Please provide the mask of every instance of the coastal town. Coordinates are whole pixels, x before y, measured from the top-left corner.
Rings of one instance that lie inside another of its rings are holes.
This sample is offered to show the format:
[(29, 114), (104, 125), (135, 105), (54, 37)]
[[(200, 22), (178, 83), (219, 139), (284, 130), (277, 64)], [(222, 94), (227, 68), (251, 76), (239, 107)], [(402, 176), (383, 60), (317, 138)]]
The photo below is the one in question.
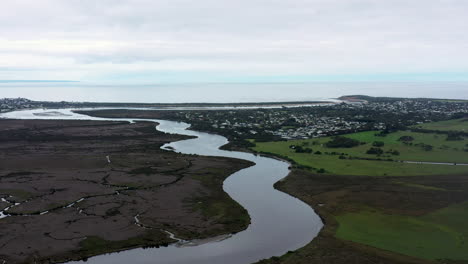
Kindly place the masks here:
[(40, 106), (33, 101), (23, 98), (4, 98), (0, 99), (0, 112), (7, 112), (17, 110), (26, 109), (39, 108)]
[[(180, 112), (186, 121), (191, 120), (195, 120), (199, 122), (204, 122), (211, 123), (211, 127), (215, 130), (231, 130), (238, 135), (247, 135), (253, 137), (267, 134), (279, 137), (283, 139), (302, 139), (323, 136), (344, 131), (357, 131), (363, 128), (367, 124), (364, 122), (347, 120), (341, 117), (319, 116), (315, 115), (290, 113), (279, 109), (266, 111), (262, 109), (257, 110), (242, 110), (218, 112), (212, 111), (206, 111), (202, 113)], [(384, 123), (380, 123), (375, 126), (375, 129), (380, 129), (384, 127)], [(244, 114), (238, 111), (246, 111)]]
[[(267, 140), (278, 140), (305, 139), (363, 131), (376, 130), (390, 130), (427, 122), (444, 120), (468, 113), (468, 101), (458, 100), (396, 98), (382, 97), (373, 97), (357, 95), (341, 97), (333, 103), (316, 104), (312, 105), (290, 104), (294, 106), (287, 107), (282, 103), (275, 106), (262, 107), (261, 104), (255, 107), (228, 107), (224, 109), (218, 105), (214, 107), (209, 105), (201, 109), (193, 108), (199, 104), (172, 105), (180, 110), (167, 110), (165, 115), (168, 119), (184, 121), (192, 124), (192, 128), (225, 135), (232, 141), (251, 139), (262, 141)], [(0, 100), (0, 112), (5, 112), (24, 109), (47, 108), (72, 108), (95, 107), (109, 107), (107, 103), (71, 102), (52, 102), (34, 101), (23, 98), (5, 98)], [(157, 111), (159, 104), (142, 104), (120, 103), (111, 106), (153, 107)], [(189, 111), (183, 108), (192, 109)]]
[(458, 101), (427, 99), (377, 98), (360, 96), (358, 97), (342, 97), (342, 102), (330, 105), (273, 109), (255, 109), (212, 111), (182, 111), (174, 112), (172, 119), (185, 121), (192, 124), (192, 128), (221, 134), (227, 136), (232, 140), (253, 139), (258, 141), (277, 140), (304, 139), (364, 131), (375, 130), (392, 130), (403, 127), (427, 122), (444, 120), (468, 113), (468, 101)]

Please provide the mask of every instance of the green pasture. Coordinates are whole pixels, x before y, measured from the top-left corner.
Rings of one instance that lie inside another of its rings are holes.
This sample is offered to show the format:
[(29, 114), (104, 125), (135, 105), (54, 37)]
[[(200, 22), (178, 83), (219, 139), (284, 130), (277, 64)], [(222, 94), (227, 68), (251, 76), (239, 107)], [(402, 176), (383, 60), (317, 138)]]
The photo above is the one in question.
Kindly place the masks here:
[[(446, 135), (427, 133), (419, 133), (407, 131), (400, 131), (388, 134), (384, 137), (378, 135), (379, 131), (369, 131), (343, 135), (365, 143), (351, 148), (329, 148), (324, 144), (332, 139), (327, 137), (313, 139), (270, 142), (257, 142), (253, 150), (260, 152), (271, 153), (292, 159), (300, 165), (308, 166), (318, 169), (323, 168), (328, 174), (353, 175), (373, 175), (378, 176), (393, 175), (398, 176), (411, 175), (459, 174), (468, 172), (468, 166), (437, 165), (427, 164), (408, 164), (397, 162), (397, 160), (435, 162), (460, 163), (468, 163), (468, 138), (457, 141), (446, 141)], [(383, 152), (398, 151), (400, 155), (393, 155), (387, 152), (379, 156), (366, 153), (374, 141), (381, 141), (385, 144), (382, 148)], [(313, 153), (298, 153), (290, 147), (294, 145), (312, 149)], [(403, 136), (409, 136), (415, 139), (406, 144), (398, 140)], [(432, 145), (432, 150), (428, 151), (423, 148), (421, 144)], [(395, 161), (379, 161), (374, 159), (390, 159)], [(348, 159), (339, 159), (341, 154)], [(322, 155), (315, 154), (318, 150)], [(359, 160), (361, 159), (373, 159), (375, 160)], [(335, 154), (325, 154), (334, 152)], [(349, 159), (350, 157), (359, 159)]]
[(399, 215), (389, 215), (378, 212), (365, 211), (357, 213), (350, 213), (336, 217), (339, 225), (336, 235), (339, 238), (352, 241), (403, 254), (426, 259), (439, 259), (468, 260), (468, 225), (465, 220), (468, 219), (468, 202), (453, 205), (420, 217), (405, 216)]
[(418, 128), (427, 129), (431, 130), (448, 131), (455, 131), (468, 132), (468, 118), (462, 118), (460, 119), (456, 119), (444, 121), (428, 123), (416, 125), (413, 127)]

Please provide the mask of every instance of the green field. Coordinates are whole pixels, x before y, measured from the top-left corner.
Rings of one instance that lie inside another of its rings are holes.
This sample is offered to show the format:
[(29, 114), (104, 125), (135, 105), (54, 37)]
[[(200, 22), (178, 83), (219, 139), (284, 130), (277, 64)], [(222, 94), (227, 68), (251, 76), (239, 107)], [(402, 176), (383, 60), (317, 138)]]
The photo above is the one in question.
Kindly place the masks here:
[[(328, 174), (353, 175), (369, 175), (380, 176), (389, 175), (400, 176), (411, 175), (458, 174), (468, 172), (468, 166), (434, 165), (424, 164), (406, 164), (398, 162), (369, 160), (350, 159), (348, 158), (387, 159), (413, 161), (460, 163), (468, 163), (468, 139), (456, 141), (446, 141), (447, 135), (424, 133), (419, 133), (407, 131), (400, 131), (391, 133), (384, 137), (378, 136), (376, 130), (345, 135), (347, 137), (359, 140), (365, 144), (350, 148), (329, 148), (325, 146), (326, 142), (330, 141), (330, 137), (302, 140), (270, 142), (257, 142), (254, 151), (271, 153), (292, 159), (300, 165), (308, 166), (318, 169), (323, 168)], [(384, 152), (396, 150), (400, 155), (394, 155), (387, 153), (379, 156), (366, 153), (374, 141), (381, 141), (385, 144), (382, 148)], [(292, 144), (313, 149), (313, 153), (296, 153), (294, 149), (289, 148)], [(398, 140), (403, 136), (410, 136), (414, 138), (409, 146)], [(432, 146), (433, 150), (427, 151), (420, 144), (427, 144)], [(338, 159), (342, 152), (347, 159)], [(324, 154), (327, 153), (335, 152), (339, 155)], [(321, 155), (313, 154), (317, 151), (321, 151)]]
[(459, 119), (456, 119), (444, 121), (422, 124), (414, 126), (416, 128), (420, 128), (432, 130), (449, 131), (455, 131), (468, 132), (468, 118), (463, 118)]
[(468, 202), (459, 204), (448, 207), (420, 217), (416, 217), (396, 215), (389, 215), (377, 212), (368, 212), (350, 213), (336, 217), (339, 223), (339, 227), (336, 234), (338, 238), (344, 239), (403, 254), (426, 259), (439, 259), (468, 260), (468, 225), (465, 220), (468, 219)]
[[(330, 243), (325, 246), (311, 245), (293, 254), (283, 256), (279, 262), (272, 261), (263, 263), (316, 263), (326, 256), (337, 256), (325, 263), (350, 263), (353, 258), (355, 263), (433, 263), (433, 260), (456, 260), (442, 263), (468, 263), (468, 203), (466, 193), (468, 166), (402, 163), (397, 161), (414, 161), (456, 163), (468, 163), (468, 137), (454, 138), (442, 133), (423, 133), (407, 131), (394, 132), (383, 136), (378, 130), (344, 135), (342, 136), (359, 141), (351, 148), (331, 148), (326, 145), (333, 137), (300, 140), (269, 142), (256, 142), (253, 150), (280, 156), (294, 161), (296, 169), (278, 186), (281, 190), (295, 194), (313, 207), (319, 202), (326, 201), (323, 207), (314, 207), (327, 220), (326, 232), (321, 234), (320, 238), (321, 243)], [(468, 128), (468, 122), (456, 120), (424, 124), (426, 130), (463, 131), (464, 127)], [(376, 141), (383, 142), (380, 154), (367, 154), (368, 149), (373, 148)], [(364, 247), (351, 243), (342, 245), (342, 239), (373, 247)], [(340, 248), (332, 252), (326, 251), (330, 245)], [(340, 140), (340, 146), (347, 145), (347, 140)], [(353, 176), (389, 176), (387, 177), (348, 177)], [(377, 255), (384, 258), (367, 261)], [(300, 262), (304, 256), (308, 256), (306, 261)], [(412, 257), (423, 259), (414, 262)], [(405, 178), (399, 176), (415, 176)]]

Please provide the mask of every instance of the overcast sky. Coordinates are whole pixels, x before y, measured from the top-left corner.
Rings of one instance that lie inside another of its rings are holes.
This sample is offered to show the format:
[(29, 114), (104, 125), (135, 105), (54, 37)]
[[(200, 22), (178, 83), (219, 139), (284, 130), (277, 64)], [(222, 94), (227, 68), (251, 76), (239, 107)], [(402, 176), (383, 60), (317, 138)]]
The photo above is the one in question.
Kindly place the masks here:
[(462, 0), (214, 0), (2, 0), (0, 11), (0, 80), (66, 80), (112, 82), (141, 82), (145, 83), (174, 82), (312, 81), (368, 80), (468, 80), (468, 1)]

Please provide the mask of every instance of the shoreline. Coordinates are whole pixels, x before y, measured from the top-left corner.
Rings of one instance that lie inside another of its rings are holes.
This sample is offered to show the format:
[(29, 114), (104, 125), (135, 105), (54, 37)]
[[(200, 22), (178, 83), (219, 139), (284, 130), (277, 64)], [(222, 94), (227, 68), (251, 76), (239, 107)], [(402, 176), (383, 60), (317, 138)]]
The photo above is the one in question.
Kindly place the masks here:
[[(60, 106), (58, 102), (49, 102), (33, 101), (36, 103), (42, 103), (53, 104), (49, 106), (42, 106), (5, 110), (1, 111), (0, 114), (18, 111), (31, 111), (40, 109), (54, 111), (54, 110), (71, 109), (78, 111), (95, 110), (112, 110), (117, 109), (126, 110), (146, 110), (169, 111), (215, 110), (241, 110), (264, 109), (269, 109), (292, 108), (303, 107), (326, 106), (338, 104), (345, 101), (337, 100), (312, 101), (272, 102), (240, 103), (184, 103), (164, 104), (154, 103), (156, 104), (134, 103), (91, 103), (81, 102), (83, 103), (66, 102), (66, 105)], [(39, 115), (45, 116), (49, 115), (47, 112)]]
[[(44, 249), (40, 250), (41, 246), (35, 247), (34, 237), (41, 238), (43, 233), (49, 233), (59, 232), (46, 226), (44, 227), (38, 223), (38, 227), (41, 227), (38, 234), (37, 229), (27, 228), (29, 221), (47, 221), (47, 219), (58, 219), (67, 218), (74, 219), (76, 215), (80, 219), (85, 219), (90, 212), (94, 213), (93, 209), (89, 209), (95, 203), (98, 208), (100, 205), (100, 200), (93, 200), (109, 197), (113, 201), (119, 203), (119, 201), (127, 198), (116, 198), (119, 197), (131, 197), (135, 196), (137, 198), (128, 198), (134, 200), (138, 198), (136, 192), (147, 192), (151, 190), (147, 188), (154, 188), (160, 192), (165, 189), (169, 190), (182, 188), (188, 194), (184, 196), (194, 199), (205, 199), (206, 195), (215, 198), (224, 204), (231, 201), (237, 204), (228, 205), (233, 208), (240, 208), (244, 211), (236, 202), (231, 200), (228, 195), (224, 193), (220, 184), (215, 183), (220, 180), (223, 181), (230, 175), (236, 172), (240, 169), (246, 168), (253, 165), (253, 164), (239, 160), (216, 157), (202, 157), (182, 155), (176, 154), (170, 151), (158, 150), (148, 153), (148, 149), (143, 147), (142, 153), (146, 156), (141, 159), (136, 156), (129, 161), (120, 156), (119, 151), (115, 152), (104, 147), (110, 144), (114, 144), (118, 139), (123, 148), (127, 145), (126, 139), (127, 133), (135, 133), (141, 135), (137, 139), (133, 134), (129, 134), (129, 143), (138, 143), (138, 139), (144, 138), (145, 142), (150, 143), (153, 139), (149, 139), (141, 133), (157, 133), (151, 137), (163, 144), (170, 143), (191, 138), (191, 137), (180, 135), (165, 135), (161, 134), (155, 130), (156, 124), (148, 124), (145, 122), (136, 122), (134, 125), (127, 122), (109, 122), (77, 120), (36, 120), (18, 121), (18, 119), (2, 119), (5, 128), (8, 123), (13, 129), (25, 126), (40, 131), (51, 126), (57, 129), (55, 133), (59, 134), (59, 138), (63, 137), (57, 128), (70, 129), (77, 129), (83, 133), (98, 132), (99, 135), (104, 134), (109, 134), (105, 130), (111, 129), (120, 135), (119, 138), (115, 137), (104, 138), (100, 136), (94, 139), (102, 141), (103, 147), (97, 146), (95, 148), (97, 152), (93, 151), (92, 163), (99, 162), (96, 172), (93, 167), (89, 169), (81, 169), (80, 165), (82, 161), (76, 161), (80, 164), (70, 163), (73, 159), (67, 159), (67, 162), (73, 165), (68, 174), (72, 174), (78, 178), (78, 184), (82, 183), (79, 179), (84, 178), (86, 181), (86, 173), (91, 174), (95, 177), (98, 177), (94, 186), (103, 186), (106, 190), (109, 188), (114, 188), (116, 192), (106, 191), (105, 196), (99, 193), (82, 195), (73, 193), (73, 195), (79, 197), (75, 201), (61, 205), (58, 199), (60, 205), (56, 208), (42, 210), (42, 204), (31, 208), (41, 209), (40, 212), (33, 212), (33, 216), (23, 213), (25, 209), (20, 208), (18, 212), (10, 212), (6, 211), (5, 219), (2, 219), (2, 226), (7, 230), (8, 225), (13, 222), (24, 222), (26, 229), (25, 231), (18, 231), (20, 236), (25, 236), (31, 233), (32, 239), (25, 239), (17, 238), (16, 242), (11, 244), (9, 248), (2, 248), (2, 255), (8, 253), (5, 257), (10, 262), (15, 263), (17, 249), (25, 248), (19, 243), (29, 243), (33, 249), (38, 248), (38, 251), (41, 252), (41, 256), (30, 255), (26, 252), (26, 256), (36, 257), (42, 261), (51, 261), (55, 263), (62, 263), (70, 261), (87, 259), (93, 256), (109, 253), (127, 251), (125, 250), (140, 248), (164, 247), (177, 241), (163, 233), (162, 229), (166, 229), (176, 233), (180, 236), (189, 241), (209, 238), (215, 235), (220, 235), (236, 233), (240, 232), (249, 226), (247, 221), (244, 226), (240, 221), (231, 223), (223, 222), (225, 217), (229, 217), (229, 219), (238, 220), (238, 216), (244, 219), (243, 215), (234, 215), (237, 209), (233, 209), (231, 213), (227, 214), (219, 221), (214, 218), (217, 215), (211, 216), (205, 216), (213, 222), (212, 224), (218, 226), (212, 228), (208, 225), (200, 224), (198, 219), (202, 219), (202, 211), (198, 217), (198, 214), (189, 212), (185, 217), (189, 219), (194, 218), (194, 228), (182, 224), (178, 226), (179, 221), (175, 221), (173, 226), (160, 226), (165, 222), (158, 222), (157, 215), (153, 222), (152, 213), (143, 215), (143, 223), (151, 228), (147, 230), (140, 229), (137, 222), (131, 214), (127, 214), (127, 209), (118, 214), (114, 214), (111, 212), (108, 216), (108, 209), (104, 209), (104, 218), (111, 217), (120, 221), (124, 221), (128, 218), (127, 232), (115, 241), (105, 236), (101, 237), (101, 232), (89, 232), (84, 229), (83, 234), (70, 236), (74, 239), (65, 240), (62, 244), (68, 247), (75, 242), (86, 242), (87, 238), (93, 239), (98, 242), (99, 248), (91, 248), (87, 247), (84, 251), (80, 247), (64, 253), (62, 253), (60, 244), (55, 245), (56, 250), (53, 251)], [(152, 180), (145, 176), (145, 171), (132, 173), (130, 169), (149, 166), (144, 160), (153, 159), (161, 160), (156, 167), (162, 166), (169, 168), (167, 176), (164, 172), (153, 174), (157, 177)], [(181, 181), (169, 179), (159, 182), (151, 183), (158, 180), (156, 178), (161, 177), (174, 177), (171, 173), (173, 167), (176, 169), (180, 167), (187, 171), (180, 175), (184, 177)], [(210, 191), (210, 193), (199, 195), (197, 189), (198, 183), (197, 176), (200, 172), (207, 177), (212, 178), (215, 182), (209, 184), (200, 182), (200, 190)], [(88, 149), (88, 140), (92, 140), (89, 136), (81, 137), (74, 135), (82, 149)], [(51, 175), (62, 175), (62, 170), (57, 170), (53, 168), (46, 170), (49, 166), (45, 165), (38, 171), (46, 171)], [(124, 173), (119, 167), (122, 161), (130, 164), (135, 163), (133, 166), (125, 170), (130, 172), (128, 176), (121, 174)], [(34, 167), (25, 166), (21, 169), (32, 171), (23, 177), (34, 177), (41, 174), (33, 172)], [(141, 212), (148, 211), (139, 202), (132, 207)], [(44, 155), (55, 155), (53, 157), (60, 157), (63, 153), (51, 153), (43, 151)], [(79, 187), (73, 187), (74, 182), (70, 182), (68, 188), (62, 190), (65, 191), (69, 188), (71, 192)], [(155, 194), (154, 198), (160, 200), (166, 199), (163, 194)], [(165, 217), (173, 218), (178, 215), (167, 211)], [(160, 163), (165, 159), (171, 159), (171, 165), (165, 165)], [(39, 203), (35, 197), (30, 201), (22, 203), (28, 206), (28, 203)], [(52, 187), (57, 186), (52, 179), (45, 182)], [(170, 207), (174, 207), (177, 212), (179, 206), (177, 202), (172, 202)], [(131, 180), (127, 184), (123, 183), (128, 180), (128, 177), (132, 177), (136, 185), (132, 185)], [(55, 137), (55, 139), (52, 144), (59, 146), (61, 141)], [(78, 149), (72, 152), (73, 157), (81, 155)], [(139, 148), (135, 148), (132, 155), (140, 155)], [(10, 198), (2, 199), (2, 204), (8, 205)], [(17, 137), (11, 138), (13, 143), (22, 138), (19, 134)], [(15, 170), (15, 165), (3, 168), (5, 170)], [(145, 185), (140, 180), (151, 181), (146, 189)], [(68, 237), (67, 231), (60, 231), (60, 235)], [(72, 134), (63, 140), (73, 140)], [(195, 211), (196, 202), (192, 202), (189, 206), (193, 206)], [(31, 138), (33, 147), (37, 141)], [(120, 172), (112, 173), (114, 167)], [(28, 186), (24, 185), (24, 189), (29, 192)], [(112, 176), (105, 176), (106, 172), (112, 174)], [(172, 196), (177, 201), (179, 195)], [(61, 192), (62, 188), (57, 189), (56, 193)], [(55, 118), (69, 117), (60, 115)], [(127, 177), (119, 181), (118, 177)], [(106, 227), (101, 227), (102, 231), (107, 230)], [(2, 188), (8, 188), (8, 185), (3, 185)], [(54, 239), (46, 235), (46, 239)], [(43, 212), (51, 213), (53, 215), (44, 214)], [(72, 225), (78, 225), (81, 220)], [(113, 232), (113, 227), (107, 231)], [(9, 209), (7, 205), (7, 209), (2, 209), (2, 212)], [(208, 200), (206, 205), (212, 204)], [(211, 172), (210, 168), (217, 169)], [(79, 176), (80, 173), (85, 173), (83, 176)], [(62, 230), (58, 224), (57, 229)], [(198, 234), (190, 231), (191, 230), (198, 232)], [(88, 254), (88, 249), (93, 249)], [(7, 137), (9, 135), (3, 135), (3, 138)], [(120, 196), (123, 192), (126, 196)], [(80, 240), (78, 240), (74, 237), (80, 237)], [(186, 159), (191, 161), (187, 164)], [(94, 174), (103, 172), (105, 174)], [(36, 116), (38, 117), (45, 118), (44, 116)], [(102, 166), (108, 169), (102, 169), (101, 166)], [(167, 141), (167, 139), (177, 139)], [(117, 146), (117, 151), (121, 148)], [(21, 159), (21, 155), (16, 160)], [(15, 196), (15, 200), (20, 198)], [(225, 201), (226, 197), (230, 201)], [(49, 206), (47, 202), (44, 206)], [(96, 234), (96, 238), (91, 237)], [(192, 161), (195, 167), (192, 167)], [(69, 152), (67, 149), (63, 151)], [(35, 159), (34, 155), (31, 159)], [(78, 170), (77, 173), (72, 172)], [(9, 220), (10, 214), (12, 218)], [(129, 204), (125, 201), (124, 204)], [(124, 130), (118, 128), (125, 128)], [(207, 169), (200, 169), (206, 167)], [(29, 216), (23, 218), (22, 216)], [(128, 188), (123, 185), (129, 186)], [(103, 204), (107, 203), (103, 201)]]
[[(285, 254), (289, 250), (295, 250), (308, 244), (322, 227), (322, 222), (310, 206), (290, 196), (278, 191), (273, 187), (274, 183), (288, 176), (286, 172), (290, 164), (282, 161), (280, 162), (243, 152), (226, 152), (218, 148), (228, 143), (224, 137), (211, 134), (188, 130), (187, 135), (198, 135), (199, 139), (196, 144), (191, 143), (187, 145), (186, 141), (177, 141), (170, 144), (177, 151), (188, 154), (196, 154), (204, 156), (218, 156), (243, 159), (258, 162), (263, 165), (254, 166), (237, 172), (223, 180), (223, 189), (234, 200), (241, 204), (244, 209), (248, 210), (251, 217), (255, 216), (247, 229), (234, 235), (231, 239), (215, 236), (215, 244), (210, 243), (211, 239), (207, 240), (208, 244), (198, 245), (206, 240), (197, 241), (194, 246), (178, 248), (172, 246), (153, 251), (149, 250), (142, 254), (140, 261), (144, 261), (147, 254), (158, 254), (163, 263), (165, 263), (164, 259), (170, 260), (182, 258), (181, 263), (215, 263), (220, 256), (206, 255), (203, 262), (193, 262), (193, 256), (198, 254), (199, 247), (222, 248), (225, 253), (221, 255), (227, 257), (236, 263), (251, 263), (266, 257)], [(113, 259), (118, 262), (140, 251), (141, 247), (138, 249), (125, 251), (120, 254), (100, 255), (92, 258), (88, 258), (88, 262), (101, 263), (100, 259)], [(304, 225), (309, 227), (309, 233), (303, 230), (277, 229), (278, 224), (274, 223), (278, 221), (284, 222), (280, 216), (285, 214), (281, 208), (289, 208), (288, 212), (298, 212), (288, 216), (288, 222), (293, 226), (299, 227)], [(162, 131), (180, 134), (182, 127), (185, 131), (185, 123), (180, 123), (160, 120), (165, 126)], [(257, 201), (253, 197), (248, 199), (248, 204), (245, 198), (245, 188), (253, 190), (247, 191), (255, 197), (258, 191), (271, 198), (263, 201)], [(233, 184), (230, 182), (244, 182), (248, 179), (254, 180), (246, 187), (236, 190), (238, 183)], [(34, 118), (43, 119), (50, 118), (54, 119), (73, 118), (61, 115), (57, 116), (40, 116), (34, 115)], [(216, 150), (209, 148), (200, 152), (198, 145), (204, 145), (208, 142), (216, 146)], [(259, 253), (252, 256), (241, 253), (258, 247), (260, 244)], [(270, 203), (275, 200), (275, 204), (282, 205), (277, 208), (269, 208), (265, 205), (259, 206), (264, 203)], [(267, 242), (258, 244), (255, 240), (260, 237)], [(266, 225), (265, 219), (279, 219)], [(278, 237), (281, 237), (283, 242), (277, 245)], [(272, 232), (264, 232), (265, 227)], [(179, 233), (177, 237), (185, 237)], [(135, 260), (140, 260), (139, 254)], [(236, 242), (241, 238), (242, 243)], [(26, 113), (32, 115), (34, 111)], [(74, 118), (81, 118), (77, 114)], [(174, 129), (170, 128), (175, 125)], [(258, 180), (253, 179), (260, 177)]]

